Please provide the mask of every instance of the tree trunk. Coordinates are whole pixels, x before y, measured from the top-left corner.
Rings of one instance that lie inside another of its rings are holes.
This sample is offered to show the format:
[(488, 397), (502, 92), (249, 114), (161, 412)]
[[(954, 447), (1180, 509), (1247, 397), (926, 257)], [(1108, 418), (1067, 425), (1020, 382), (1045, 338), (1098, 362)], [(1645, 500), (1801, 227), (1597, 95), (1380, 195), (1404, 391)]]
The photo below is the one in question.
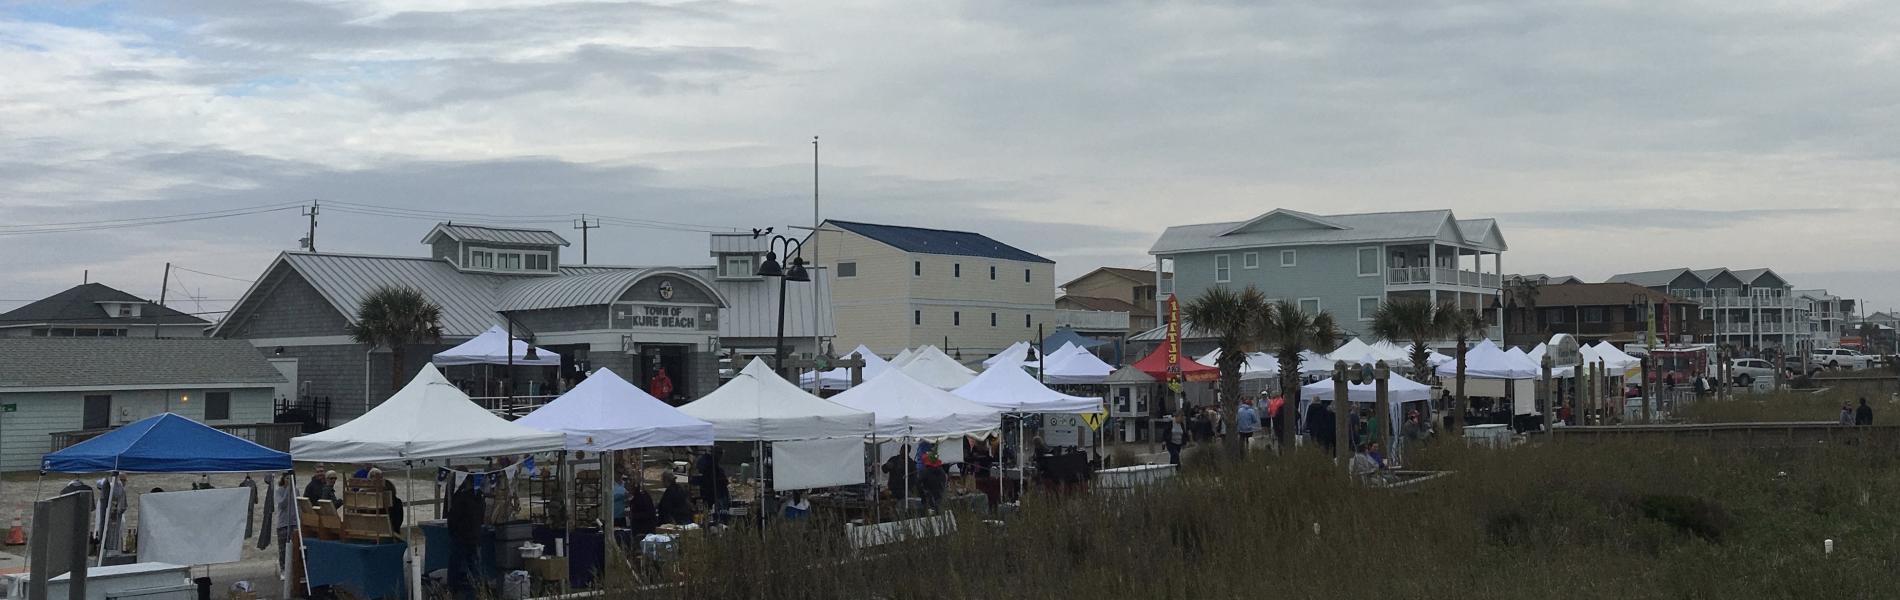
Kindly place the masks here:
[[(1239, 405), (1240, 387), (1240, 361), (1229, 361), (1224, 355), (1219, 362), (1221, 374), (1221, 399), (1220, 408), (1225, 424), (1225, 437), (1223, 443), (1231, 457), (1240, 457), (1245, 449), (1238, 433), (1237, 409)], [(1234, 352), (1239, 355), (1244, 359), (1244, 354)]]
[(1455, 380), (1455, 396), (1453, 409), (1453, 435), (1461, 435), (1465, 427), (1466, 403), (1466, 357), (1468, 346), (1466, 338), (1460, 337), (1458, 341), (1458, 351)]
[(1299, 368), (1299, 356), (1294, 353), (1290, 362), (1284, 354), (1281, 358), (1282, 377), (1281, 382), (1283, 403), (1278, 416), (1279, 441), (1281, 454), (1290, 453), (1294, 447), (1300, 401)]

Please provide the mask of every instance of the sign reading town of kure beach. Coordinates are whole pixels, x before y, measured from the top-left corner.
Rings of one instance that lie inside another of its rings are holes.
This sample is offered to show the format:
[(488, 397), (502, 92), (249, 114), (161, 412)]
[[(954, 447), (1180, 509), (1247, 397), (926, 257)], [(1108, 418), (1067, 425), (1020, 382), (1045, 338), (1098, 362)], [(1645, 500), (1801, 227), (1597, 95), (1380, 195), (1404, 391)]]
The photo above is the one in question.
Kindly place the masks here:
[(618, 303), (613, 308), (613, 319), (612, 326), (616, 329), (653, 329), (694, 331), (716, 328), (715, 318), (706, 314), (716, 310), (708, 307), (629, 303)]

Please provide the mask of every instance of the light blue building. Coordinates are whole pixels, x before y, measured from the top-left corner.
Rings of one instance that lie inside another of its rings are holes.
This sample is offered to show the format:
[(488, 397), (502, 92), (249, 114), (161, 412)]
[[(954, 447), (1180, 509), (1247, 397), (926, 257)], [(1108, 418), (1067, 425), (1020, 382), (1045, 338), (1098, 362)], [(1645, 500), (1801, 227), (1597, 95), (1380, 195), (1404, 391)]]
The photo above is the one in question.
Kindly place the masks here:
[(1214, 286), (1257, 287), (1271, 299), (1295, 302), (1307, 313), (1330, 312), (1348, 335), (1365, 335), (1375, 308), (1389, 298), (1416, 298), (1480, 311), (1492, 325), (1492, 338), (1501, 338), (1502, 254), (1509, 248), (1494, 219), (1459, 219), (1449, 210), (1317, 215), (1286, 209), (1277, 209), (1246, 221), (1173, 226), (1164, 231), (1148, 252), (1156, 258), (1156, 272), (1173, 272), (1173, 279), (1156, 282), (1163, 295), (1173, 290), (1184, 303)]

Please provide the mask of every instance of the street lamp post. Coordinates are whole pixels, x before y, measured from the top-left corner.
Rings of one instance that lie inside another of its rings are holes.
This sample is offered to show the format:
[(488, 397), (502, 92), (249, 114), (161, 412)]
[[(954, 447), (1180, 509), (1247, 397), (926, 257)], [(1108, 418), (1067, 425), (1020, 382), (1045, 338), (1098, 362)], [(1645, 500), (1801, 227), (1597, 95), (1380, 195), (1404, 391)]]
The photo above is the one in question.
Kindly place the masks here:
[[(513, 345), (517, 339), (515, 335), (516, 324), (510, 316), (502, 314), (508, 325), (507, 356), (507, 364), (505, 376), (506, 387), (503, 411), (512, 415), (515, 391), (515, 377), (514, 350)], [(536, 361), (540, 358), (532, 342), (532, 332), (529, 332), (530, 337), (520, 340), (527, 343), (527, 348), (523, 354), (523, 360)]]
[[(786, 377), (787, 352), (784, 343), (787, 281), (811, 282), (805, 261), (801, 256), (802, 244), (799, 240), (782, 235), (774, 235), (768, 245), (768, 251), (756, 274), (763, 277), (775, 277), (779, 279), (778, 320), (774, 351), (774, 370)], [(777, 258), (782, 255), (788, 259), (783, 267)], [(755, 233), (754, 237), (760, 237), (764, 233)], [(782, 248), (783, 254), (774, 251)]]

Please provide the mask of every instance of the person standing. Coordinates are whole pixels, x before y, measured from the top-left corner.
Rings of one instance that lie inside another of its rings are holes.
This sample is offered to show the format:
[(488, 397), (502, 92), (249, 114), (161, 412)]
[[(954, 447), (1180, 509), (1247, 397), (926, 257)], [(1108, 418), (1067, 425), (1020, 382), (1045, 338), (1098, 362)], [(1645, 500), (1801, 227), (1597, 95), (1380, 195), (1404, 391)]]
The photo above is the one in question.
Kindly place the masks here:
[(1329, 455), (1333, 454), (1337, 442), (1335, 429), (1336, 417), (1324, 402), (1316, 400), (1310, 405), (1305, 420), (1305, 432), (1308, 438), (1314, 441)]
[(470, 475), (465, 477), (450, 499), (447, 521), (447, 528), (450, 538), (448, 577), (448, 585), (451, 593), (465, 600), (472, 600), (477, 597), (481, 579), (479, 560), (479, 548), (486, 510), (483, 495), (476, 488), (476, 479), (480, 475)]
[(1175, 414), (1169, 415), (1165, 440), (1164, 444), (1169, 454), (1171, 465), (1180, 465), (1180, 454), (1188, 438), (1188, 429), (1185, 423), (1185, 414), (1178, 410)]
[(701, 456), (697, 468), (702, 499), (706, 505), (708, 514), (712, 516), (714, 522), (723, 522), (723, 516), (729, 509), (729, 483), (727, 475), (722, 466), (723, 450), (715, 446), (711, 451)]
[(1244, 400), (1237, 410), (1235, 430), (1242, 441), (1243, 446), (1249, 442), (1261, 425), (1259, 416), (1254, 407), (1252, 400)]
[(328, 500), (334, 502), (336, 498), (334, 491), (326, 482), (327, 472), (319, 471), (312, 475), (304, 490), (304, 496), (313, 506), (321, 501)]
[(642, 477), (631, 478), (632, 484), (628, 489), (628, 494), (625, 510), (625, 523), (632, 540), (637, 541), (656, 531), (660, 520), (653, 498), (644, 489)]
[(1852, 406), (1848, 403), (1844, 402), (1841, 407), (1838, 417), (1838, 425), (1849, 426), (1854, 425), (1856, 417), (1856, 412)]
[(1873, 412), (1866, 399), (1863, 397), (1859, 399), (1859, 405), (1855, 412), (1854, 424), (1858, 426), (1869, 426), (1873, 425)]
[(693, 510), (689, 495), (685, 487), (679, 483), (677, 475), (669, 471), (662, 474), (662, 482), (665, 487), (658, 508), (659, 517), (662, 522), (675, 525), (685, 525), (693, 523)]

